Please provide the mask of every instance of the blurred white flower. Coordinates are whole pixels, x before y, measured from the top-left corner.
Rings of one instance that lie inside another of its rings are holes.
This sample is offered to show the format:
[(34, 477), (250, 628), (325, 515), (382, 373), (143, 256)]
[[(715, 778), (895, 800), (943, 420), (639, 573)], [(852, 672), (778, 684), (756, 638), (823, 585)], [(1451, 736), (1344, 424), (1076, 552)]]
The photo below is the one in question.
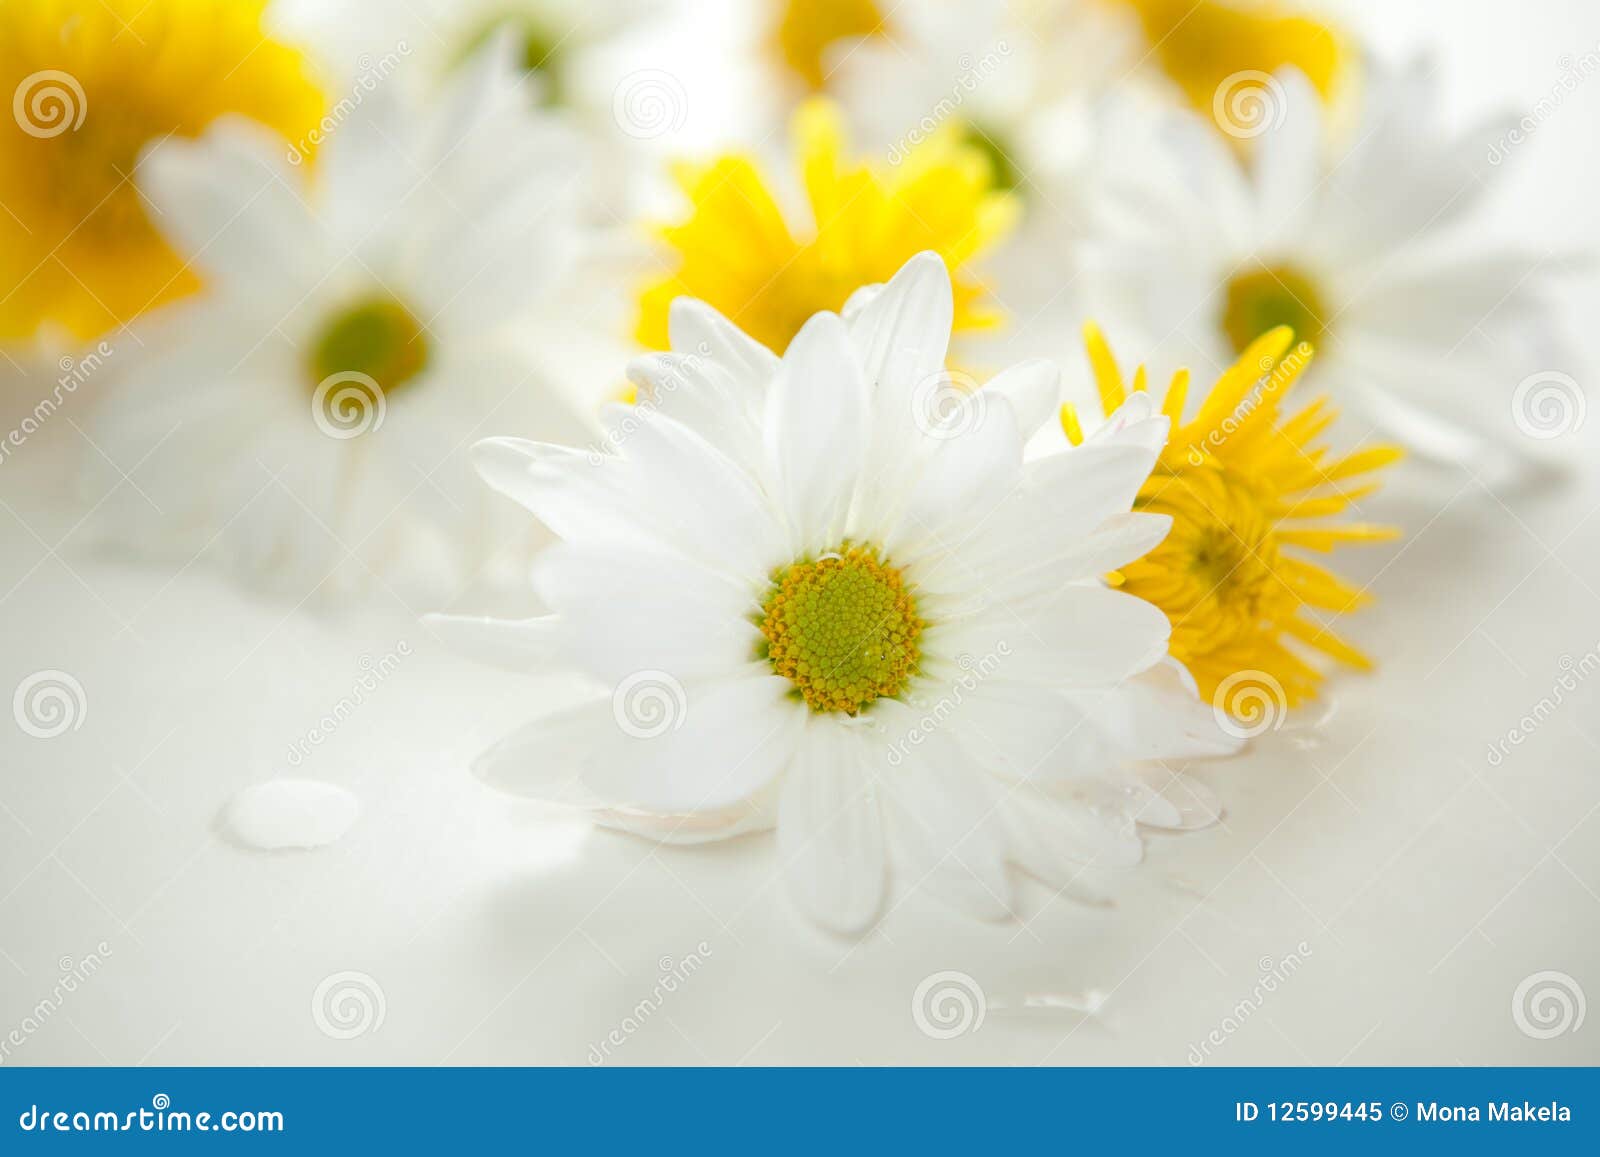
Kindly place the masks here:
[(542, 311), (559, 335), (559, 300), (578, 253), (582, 172), (570, 131), (523, 101), (507, 43), (490, 46), (437, 98), (419, 106), (404, 86), (379, 86), (327, 128), (312, 165), (296, 164), (280, 142), (242, 119), (220, 123), (196, 141), (174, 139), (157, 146), (140, 167), (141, 187), (159, 224), (199, 266), (206, 289), (194, 302), (164, 311), (118, 345), (118, 387), (99, 416), (97, 443), (132, 475), (100, 512), (108, 535), (142, 551), (206, 552), (252, 578), (277, 580), (304, 594), (328, 577), (340, 584), (366, 578), (460, 580), (485, 562), (497, 546), (506, 509), (485, 502), (465, 457), (468, 446), (490, 429), (574, 435), (572, 414), (527, 354), (521, 316)]
[(680, 297), (671, 314), (672, 352), (639, 359), (631, 373), (651, 403), (612, 409), (607, 419), (615, 452), (601, 455), (502, 437), (479, 446), (479, 468), (490, 485), (523, 503), (564, 540), (535, 562), (534, 586), (553, 614), (524, 622), (435, 617), (433, 627), (515, 670), (558, 665), (593, 679), (593, 700), (530, 724), (479, 758), (478, 772), (504, 789), (602, 809), (602, 819), (663, 839), (701, 841), (774, 826), (792, 896), (813, 919), (839, 930), (860, 930), (880, 912), (891, 857), (917, 882), (984, 916), (1012, 913), (1007, 863), (1064, 886), (1085, 863), (1125, 864), (1140, 857), (1137, 820), (1181, 828), (1216, 816), (1202, 788), (1178, 804), (1128, 766), (1134, 760), (1221, 754), (1236, 748), (1166, 657), (1168, 620), (1151, 604), (1106, 588), (1099, 576), (1147, 552), (1167, 531), (1168, 519), (1129, 510), (1167, 435), (1167, 421), (1137, 395), (1080, 448), (1024, 466), (1023, 440), (1053, 415), (1058, 371), (1046, 362), (1021, 363), (973, 393), (950, 387), (945, 362), (954, 306), (944, 263), (925, 252), (887, 284), (860, 291), (843, 312), (816, 314), (779, 358), (703, 303)]
[(284, 33), (307, 44), (330, 76), (333, 99), (358, 87), (397, 55), (407, 58), (406, 81), (430, 97), (494, 37), (506, 37), (526, 102), (564, 111), (583, 132), (586, 160), (597, 177), (586, 208), (602, 222), (628, 214), (632, 180), (630, 154), (638, 152), (637, 133), (616, 115), (617, 93), (642, 66), (641, 53), (665, 0), (403, 0), (279, 0), (274, 17)]
[(1203, 377), (1218, 373), (1258, 336), (1283, 323), (1318, 349), (1309, 377), (1339, 405), (1354, 408), (1382, 433), (1422, 456), (1499, 469), (1507, 463), (1492, 441), (1515, 441), (1510, 401), (1519, 380), (1550, 362), (1558, 342), (1550, 335), (1539, 275), (1546, 259), (1500, 247), (1469, 223), (1489, 185), (1488, 129), (1448, 135), (1438, 127), (1431, 76), (1424, 68), (1392, 73), (1374, 67), (1368, 75), (1359, 125), (1344, 148), (1312, 86), (1294, 69), (1261, 78), (1252, 105), (1260, 129), (1247, 151), (1195, 115), (1154, 122), (1145, 110), (1120, 109), (1111, 115), (1119, 144), (1097, 193), (1098, 228), (1085, 247), (1090, 299), (1125, 340), (1155, 350), (1153, 377), (1187, 364)]

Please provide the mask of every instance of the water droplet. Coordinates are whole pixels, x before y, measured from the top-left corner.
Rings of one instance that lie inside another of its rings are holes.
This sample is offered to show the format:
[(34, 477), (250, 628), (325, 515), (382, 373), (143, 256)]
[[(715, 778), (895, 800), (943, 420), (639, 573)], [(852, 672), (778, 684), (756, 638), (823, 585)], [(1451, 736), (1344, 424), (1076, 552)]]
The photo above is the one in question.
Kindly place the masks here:
[(313, 849), (333, 843), (346, 833), (358, 817), (360, 805), (356, 795), (336, 785), (301, 778), (279, 778), (241, 790), (229, 803), (222, 814), (224, 830), (239, 845), (260, 850)]

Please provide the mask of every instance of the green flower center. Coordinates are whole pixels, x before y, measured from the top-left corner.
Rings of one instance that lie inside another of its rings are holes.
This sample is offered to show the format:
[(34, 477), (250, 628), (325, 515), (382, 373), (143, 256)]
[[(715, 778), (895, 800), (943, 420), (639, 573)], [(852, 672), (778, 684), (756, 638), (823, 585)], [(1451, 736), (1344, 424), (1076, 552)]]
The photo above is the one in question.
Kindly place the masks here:
[(384, 294), (362, 299), (329, 318), (312, 342), (308, 369), (315, 384), (337, 373), (361, 373), (373, 379), (387, 394), (411, 380), (427, 366), (429, 349), (422, 323), (400, 302)]
[(760, 622), (767, 658), (776, 672), (791, 680), (812, 711), (856, 714), (879, 698), (897, 696), (916, 672), (920, 656), (918, 639), (925, 625), (899, 570), (882, 562), (870, 548), (848, 547), (813, 561), (797, 562), (775, 573)]
[(983, 155), (989, 164), (991, 184), (997, 191), (1015, 191), (1021, 186), (1023, 179), (1022, 171), (1011, 158), (1011, 146), (1004, 136), (991, 126), (977, 123), (968, 123), (963, 128), (961, 141)]
[(1227, 283), (1220, 323), (1236, 353), (1241, 353), (1257, 338), (1281, 325), (1289, 326), (1297, 337), (1316, 345), (1324, 344), (1327, 312), (1315, 282), (1291, 265), (1243, 271), (1234, 275)]

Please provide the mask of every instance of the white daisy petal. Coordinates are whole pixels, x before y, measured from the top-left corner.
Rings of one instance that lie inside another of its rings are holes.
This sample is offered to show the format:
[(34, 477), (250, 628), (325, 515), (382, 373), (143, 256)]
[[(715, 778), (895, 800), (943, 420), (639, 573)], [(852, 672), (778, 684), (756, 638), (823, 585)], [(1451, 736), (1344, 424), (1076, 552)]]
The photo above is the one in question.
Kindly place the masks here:
[(867, 401), (867, 384), (843, 323), (836, 315), (823, 312), (807, 322), (790, 344), (773, 383), (773, 396), (768, 409), (767, 444), (780, 481), (785, 508), (802, 552), (823, 550), (839, 542), (860, 471)]
[(779, 360), (767, 347), (747, 336), (719, 312), (705, 303), (689, 297), (678, 297), (669, 306), (669, 335), (672, 348), (684, 357), (706, 359), (729, 374), (731, 379), (745, 394), (744, 401), (751, 405), (760, 402), (778, 368)]
[(882, 817), (873, 786), (864, 773), (864, 761), (856, 743), (828, 724), (808, 727), (783, 784), (780, 801), (777, 848), (790, 893), (800, 909), (818, 923), (839, 932), (852, 933), (867, 928), (882, 907), (887, 861)]
[(691, 812), (720, 809), (749, 798), (790, 766), (802, 711), (788, 698), (792, 685), (776, 676), (762, 675), (729, 678), (713, 683), (677, 684), (667, 672), (643, 672), (641, 681), (620, 683), (613, 693), (613, 735), (596, 745), (598, 754), (584, 763), (584, 780), (598, 797), (618, 805), (663, 812)]
[(923, 888), (984, 919), (1006, 919), (1013, 915), (1011, 889), (1005, 868), (1005, 850), (993, 827), (999, 792), (985, 777), (973, 775), (963, 752), (951, 737), (936, 733), (918, 749), (915, 768), (882, 779), (895, 843), (907, 849), (907, 883), (914, 890)]
[(448, 645), (482, 662), (509, 670), (531, 674), (554, 665), (560, 653), (558, 620), (553, 616), (516, 621), (477, 616), (433, 614), (424, 616), (423, 623), (430, 633)]
[(1003, 397), (1011, 404), (1022, 438), (1027, 439), (1042, 426), (1055, 418), (1060, 398), (1061, 370), (1052, 362), (1035, 360), (1017, 364), (992, 378), (981, 387), (985, 392)]

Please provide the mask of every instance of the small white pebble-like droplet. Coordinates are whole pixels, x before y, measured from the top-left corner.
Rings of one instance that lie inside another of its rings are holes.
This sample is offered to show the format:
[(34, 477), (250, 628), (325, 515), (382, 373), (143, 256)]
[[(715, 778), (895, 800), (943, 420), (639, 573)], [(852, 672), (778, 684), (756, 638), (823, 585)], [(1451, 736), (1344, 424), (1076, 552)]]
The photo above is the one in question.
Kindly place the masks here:
[(259, 850), (310, 849), (329, 845), (341, 838), (357, 819), (361, 807), (355, 794), (333, 784), (299, 778), (279, 778), (240, 790), (223, 811), (225, 832), (239, 844)]

